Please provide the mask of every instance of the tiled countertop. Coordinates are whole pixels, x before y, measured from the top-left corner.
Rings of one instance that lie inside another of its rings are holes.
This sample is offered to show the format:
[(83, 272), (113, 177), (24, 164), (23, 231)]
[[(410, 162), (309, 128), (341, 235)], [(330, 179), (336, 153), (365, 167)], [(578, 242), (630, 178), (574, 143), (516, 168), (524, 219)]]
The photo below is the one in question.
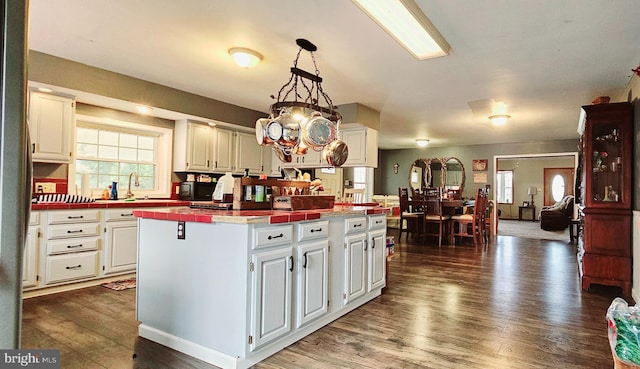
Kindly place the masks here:
[(56, 202), (46, 203), (33, 203), (31, 206), (31, 210), (65, 210), (82, 209), (105, 208), (132, 208), (155, 207), (166, 207), (187, 206), (189, 205), (189, 201), (163, 199), (152, 199), (148, 200), (137, 200), (133, 201), (117, 200), (101, 200), (89, 203), (60, 203)]
[(319, 219), (324, 217), (354, 215), (362, 215), (385, 214), (389, 212), (388, 208), (365, 206), (354, 206), (350, 204), (348, 205), (338, 205), (331, 209), (302, 210), (296, 211), (270, 210), (218, 210), (182, 208), (143, 210), (134, 210), (134, 216), (141, 218), (194, 222), (213, 223), (217, 222), (249, 224), (256, 223), (267, 223), (274, 224)]

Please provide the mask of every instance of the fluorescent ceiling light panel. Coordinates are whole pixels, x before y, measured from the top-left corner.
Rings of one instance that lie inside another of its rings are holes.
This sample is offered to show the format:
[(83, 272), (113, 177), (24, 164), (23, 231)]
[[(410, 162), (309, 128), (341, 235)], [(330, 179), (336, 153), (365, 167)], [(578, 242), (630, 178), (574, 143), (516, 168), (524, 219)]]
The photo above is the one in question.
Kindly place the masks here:
[(415, 57), (420, 60), (448, 55), (450, 46), (444, 38), (413, 0), (351, 0), (380, 26)]

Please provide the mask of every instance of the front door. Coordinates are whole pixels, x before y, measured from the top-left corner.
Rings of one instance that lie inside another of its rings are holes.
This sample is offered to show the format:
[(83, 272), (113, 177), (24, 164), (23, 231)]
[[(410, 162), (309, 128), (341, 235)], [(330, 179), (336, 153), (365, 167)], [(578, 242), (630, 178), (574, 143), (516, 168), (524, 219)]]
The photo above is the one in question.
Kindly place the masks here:
[(544, 205), (547, 206), (552, 205), (567, 195), (572, 195), (574, 191), (574, 180), (575, 172), (574, 168), (544, 168)]

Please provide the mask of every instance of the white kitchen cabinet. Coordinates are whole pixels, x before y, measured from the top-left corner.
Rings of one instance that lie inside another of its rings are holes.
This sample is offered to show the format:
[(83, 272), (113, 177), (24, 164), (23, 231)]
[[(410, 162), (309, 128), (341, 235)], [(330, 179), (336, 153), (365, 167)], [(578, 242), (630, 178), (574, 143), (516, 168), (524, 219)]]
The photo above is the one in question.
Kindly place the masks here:
[(294, 267), (293, 250), (293, 227), (289, 225), (278, 226), (258, 227), (254, 229), (252, 249), (257, 251), (251, 257), (250, 271), (252, 275), (251, 292), (252, 299), (251, 308), (251, 333), (249, 343), (251, 352), (291, 331), (292, 327), (292, 284)]
[(174, 152), (173, 161), (174, 171), (210, 172), (212, 168), (211, 155), (212, 157), (212, 144), (213, 134), (212, 129), (208, 124), (189, 120), (179, 120), (175, 122), (174, 139)]
[(349, 128), (341, 129), (341, 139), (348, 145), (348, 157), (342, 167), (351, 167), (360, 166), (378, 168), (378, 133), (377, 131), (367, 127), (358, 127), (356, 128)]
[(253, 255), (252, 260), (254, 267), (252, 286), (252, 333), (250, 343), (251, 351), (255, 350), (276, 339), (290, 332), (292, 328), (291, 309), (291, 294), (293, 266), (292, 246), (290, 245), (273, 250), (260, 252)]
[(299, 224), (298, 233), (299, 242), (296, 248), (296, 322), (296, 329), (322, 316), (328, 312), (328, 304), (329, 300), (328, 293), (328, 262), (329, 247), (328, 234), (328, 221), (319, 221), (315, 222)]
[(368, 236), (367, 241), (368, 246), (367, 261), (367, 293), (379, 288), (385, 287), (386, 283), (386, 215), (376, 215), (374, 216), (369, 216)]
[(282, 172), (283, 168), (285, 168), (286, 163), (282, 162), (276, 154), (273, 149), (272, 146), (268, 146), (269, 149), (271, 153), (271, 166), (270, 175), (273, 176), (277, 177), (282, 178)]
[(316, 151), (312, 149), (308, 149), (307, 153), (304, 155), (299, 155), (293, 154), (291, 163), (284, 163), (284, 168), (293, 168), (291, 167), (300, 168), (315, 168), (326, 167), (329, 165), (322, 160), (322, 151)]
[(23, 288), (28, 288), (37, 286), (38, 280), (38, 254), (40, 242), (40, 212), (31, 212), (25, 245), (25, 249), (23, 263)]
[(367, 220), (364, 216), (355, 218), (348, 218), (345, 220), (344, 257), (344, 264), (345, 272), (343, 302), (347, 304), (360, 297), (365, 295), (367, 291), (366, 279), (367, 271), (366, 267), (367, 257), (367, 227), (366, 229)]
[(365, 218), (348, 218), (345, 222), (345, 284), (344, 303), (347, 304), (370, 292), (383, 288), (386, 284), (386, 215), (372, 215)]
[(104, 211), (104, 218), (105, 222), (104, 229), (104, 243), (102, 271), (105, 275), (136, 270), (137, 254), (137, 222), (131, 209), (123, 208), (121, 209), (109, 209)]
[(264, 172), (262, 146), (258, 145), (256, 140), (255, 133), (235, 132), (235, 172), (243, 174), (245, 169), (249, 169), (249, 174), (258, 175)]
[(69, 97), (39, 92), (37, 91), (30, 91), (29, 98), (28, 120), (32, 149), (32, 157), (34, 162), (68, 163), (71, 161), (72, 153), (71, 147), (72, 143), (74, 120), (75, 100)]
[(233, 165), (233, 157), (234, 131), (216, 128), (214, 130), (214, 139), (212, 161), (213, 159), (213, 172), (231, 172), (234, 170)]
[(99, 245), (101, 235), (99, 222), (101, 213), (100, 209), (86, 209), (84, 210), (66, 210), (45, 212), (48, 216), (48, 223), (46, 227), (47, 240), (41, 267), (44, 272), (44, 283), (48, 285), (88, 278), (97, 277), (98, 273)]

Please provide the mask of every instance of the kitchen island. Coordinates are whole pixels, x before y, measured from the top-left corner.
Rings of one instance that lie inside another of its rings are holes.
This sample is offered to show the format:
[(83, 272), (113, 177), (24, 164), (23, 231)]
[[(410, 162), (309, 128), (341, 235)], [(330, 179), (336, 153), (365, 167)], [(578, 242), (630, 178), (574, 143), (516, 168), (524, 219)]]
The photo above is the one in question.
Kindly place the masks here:
[(223, 368), (247, 368), (284, 348), (379, 295), (386, 282), (386, 209), (354, 206), (337, 206), (332, 209), (288, 212), (267, 210), (227, 211), (183, 208), (133, 211), (138, 218), (138, 275), (136, 317), (141, 322), (138, 335)]

